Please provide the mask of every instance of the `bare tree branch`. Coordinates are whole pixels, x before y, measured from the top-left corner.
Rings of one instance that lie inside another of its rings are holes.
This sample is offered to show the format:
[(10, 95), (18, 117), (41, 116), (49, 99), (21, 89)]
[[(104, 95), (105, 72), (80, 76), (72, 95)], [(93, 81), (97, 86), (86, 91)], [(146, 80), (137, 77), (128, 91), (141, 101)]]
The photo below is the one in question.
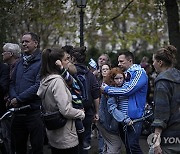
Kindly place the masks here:
[(122, 10), (121, 12), (114, 17), (113, 17), (106, 21), (101, 23), (101, 25), (105, 24), (109, 22), (113, 21), (123, 14), (125, 10), (129, 7), (134, 0), (131, 0)]

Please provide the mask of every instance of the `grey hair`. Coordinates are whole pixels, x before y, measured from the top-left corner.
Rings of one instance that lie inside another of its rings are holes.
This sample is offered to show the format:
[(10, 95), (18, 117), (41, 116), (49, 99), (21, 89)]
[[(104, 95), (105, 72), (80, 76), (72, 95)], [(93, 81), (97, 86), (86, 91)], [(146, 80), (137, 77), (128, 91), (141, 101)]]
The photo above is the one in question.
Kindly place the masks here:
[(11, 43), (7, 43), (3, 46), (3, 50), (6, 52), (10, 52), (13, 53), (13, 54), (15, 58), (19, 58), (21, 55), (21, 49), (19, 45), (17, 44)]

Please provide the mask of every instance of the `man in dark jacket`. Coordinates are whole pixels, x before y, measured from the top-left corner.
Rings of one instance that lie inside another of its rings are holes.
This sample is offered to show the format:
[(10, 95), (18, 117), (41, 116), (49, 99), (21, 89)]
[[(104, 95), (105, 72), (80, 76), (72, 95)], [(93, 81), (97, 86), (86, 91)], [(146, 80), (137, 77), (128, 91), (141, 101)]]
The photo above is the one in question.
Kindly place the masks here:
[[(91, 128), (93, 120), (97, 121), (98, 119), (99, 121), (98, 109), (99, 111), (99, 106), (100, 88), (98, 82), (94, 74), (88, 69), (86, 65), (84, 65), (86, 57), (85, 51), (86, 53), (86, 49), (85, 47), (82, 47), (78, 48), (74, 48), (70, 54), (74, 64), (75, 64), (77, 71), (77, 75), (83, 75), (84, 73), (88, 87), (86, 88), (88, 95), (88, 101), (83, 101), (83, 104), (85, 112), (85, 119), (83, 120), (83, 124), (85, 129), (84, 133), (83, 146), (80, 142), (80, 146), (82, 146), (83, 150), (83, 154), (87, 154), (89, 149), (91, 148), (91, 143), (90, 145), (91, 139)], [(82, 153), (81, 149), (80, 152), (81, 153)]]
[(17, 154), (25, 154), (27, 149), (26, 150), (28, 137), (30, 134), (30, 138), (33, 154), (43, 154), (43, 123), (41, 117), (41, 113), (40, 109), (41, 105), (41, 100), (36, 94), (39, 87), (40, 82), (39, 73), (41, 65), (41, 55), (39, 47), (39, 43), (40, 39), (36, 34), (30, 32), (24, 34), (22, 38), (22, 49), (24, 52), (23, 56), (17, 64), (13, 73), (10, 85), (10, 95), (11, 101), (10, 106), (15, 107), (25, 106), (29, 104), (31, 107), (30, 109), (26, 110), (16, 113), (12, 121), (12, 133), (14, 138), (15, 144), (15, 150)]

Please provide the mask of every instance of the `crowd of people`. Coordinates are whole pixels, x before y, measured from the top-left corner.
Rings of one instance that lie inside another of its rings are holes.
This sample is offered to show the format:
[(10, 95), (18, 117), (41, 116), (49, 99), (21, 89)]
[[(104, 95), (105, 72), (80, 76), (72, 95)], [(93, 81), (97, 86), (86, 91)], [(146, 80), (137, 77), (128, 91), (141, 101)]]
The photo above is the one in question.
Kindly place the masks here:
[[(91, 146), (92, 125), (98, 130), (98, 154), (120, 154), (122, 142), (125, 146), (127, 154), (141, 154), (143, 153), (139, 144), (140, 135), (142, 134), (143, 122), (146, 106), (152, 106), (154, 113), (154, 117), (152, 123), (152, 134), (154, 131), (154, 139), (159, 141), (168, 137), (180, 138), (180, 96), (177, 91), (180, 90), (180, 71), (174, 67), (177, 49), (171, 45), (161, 48), (152, 55), (153, 64), (149, 65), (147, 57), (142, 58), (141, 64), (136, 64), (133, 53), (129, 51), (120, 52), (117, 59), (119, 65), (112, 67), (110, 57), (104, 53), (100, 55), (97, 61), (91, 58), (88, 65), (85, 64), (87, 51), (86, 47), (75, 47), (68, 45), (61, 47), (53, 47), (40, 50), (40, 38), (36, 33), (28, 32), (23, 34), (21, 41), (22, 46), (12, 43), (6, 43), (3, 47), (2, 56), (4, 61), (0, 63), (0, 117), (10, 108), (17, 108), (30, 105), (30, 108), (16, 112), (12, 117), (4, 119), (0, 121), (1, 131), (1, 138), (3, 145), (0, 149), (3, 154), (27, 154), (28, 143), (31, 147), (31, 153), (36, 154), (43, 154), (43, 149), (45, 137), (47, 137), (49, 146), (52, 154), (87, 154)], [(55, 129), (48, 129), (44, 123), (42, 113), (46, 113), (51, 114), (56, 112), (60, 113), (67, 122), (62, 126)], [(180, 153), (179, 143), (163, 142), (165, 140), (153, 147), (154, 154), (176, 154)], [(153, 65), (157, 74), (155, 78), (150, 74)], [(154, 86), (154, 93), (152, 96), (152, 86)], [(154, 82), (150, 81), (153, 77)]]

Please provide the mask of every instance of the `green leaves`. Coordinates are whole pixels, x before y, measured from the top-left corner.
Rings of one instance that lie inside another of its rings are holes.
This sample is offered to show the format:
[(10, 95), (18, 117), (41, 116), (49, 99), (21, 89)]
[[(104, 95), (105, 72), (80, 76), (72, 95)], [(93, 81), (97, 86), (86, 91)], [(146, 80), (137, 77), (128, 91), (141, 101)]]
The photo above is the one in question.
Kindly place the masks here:
[[(162, 3), (156, 0), (88, 0), (87, 7), (83, 10), (85, 11), (84, 22), (84, 31), (85, 45), (104, 51), (109, 52), (126, 48), (133, 50), (131, 51), (138, 49), (140, 51), (148, 50), (147, 51), (153, 50), (162, 45), (164, 41), (167, 42), (167, 30), (166, 17)], [(64, 45), (67, 40), (74, 45), (79, 45), (79, 8), (77, 8), (73, 0), (18, 0), (14, 1), (2, 0), (0, 2), (1, 8), (0, 19), (0, 23), (4, 22), (0, 31), (1, 35), (0, 35), (2, 42), (12, 41), (17, 42), (22, 33), (26, 31), (32, 31), (37, 33), (41, 36), (42, 48), (56, 44)], [(5, 31), (6, 33), (2, 35)]]

